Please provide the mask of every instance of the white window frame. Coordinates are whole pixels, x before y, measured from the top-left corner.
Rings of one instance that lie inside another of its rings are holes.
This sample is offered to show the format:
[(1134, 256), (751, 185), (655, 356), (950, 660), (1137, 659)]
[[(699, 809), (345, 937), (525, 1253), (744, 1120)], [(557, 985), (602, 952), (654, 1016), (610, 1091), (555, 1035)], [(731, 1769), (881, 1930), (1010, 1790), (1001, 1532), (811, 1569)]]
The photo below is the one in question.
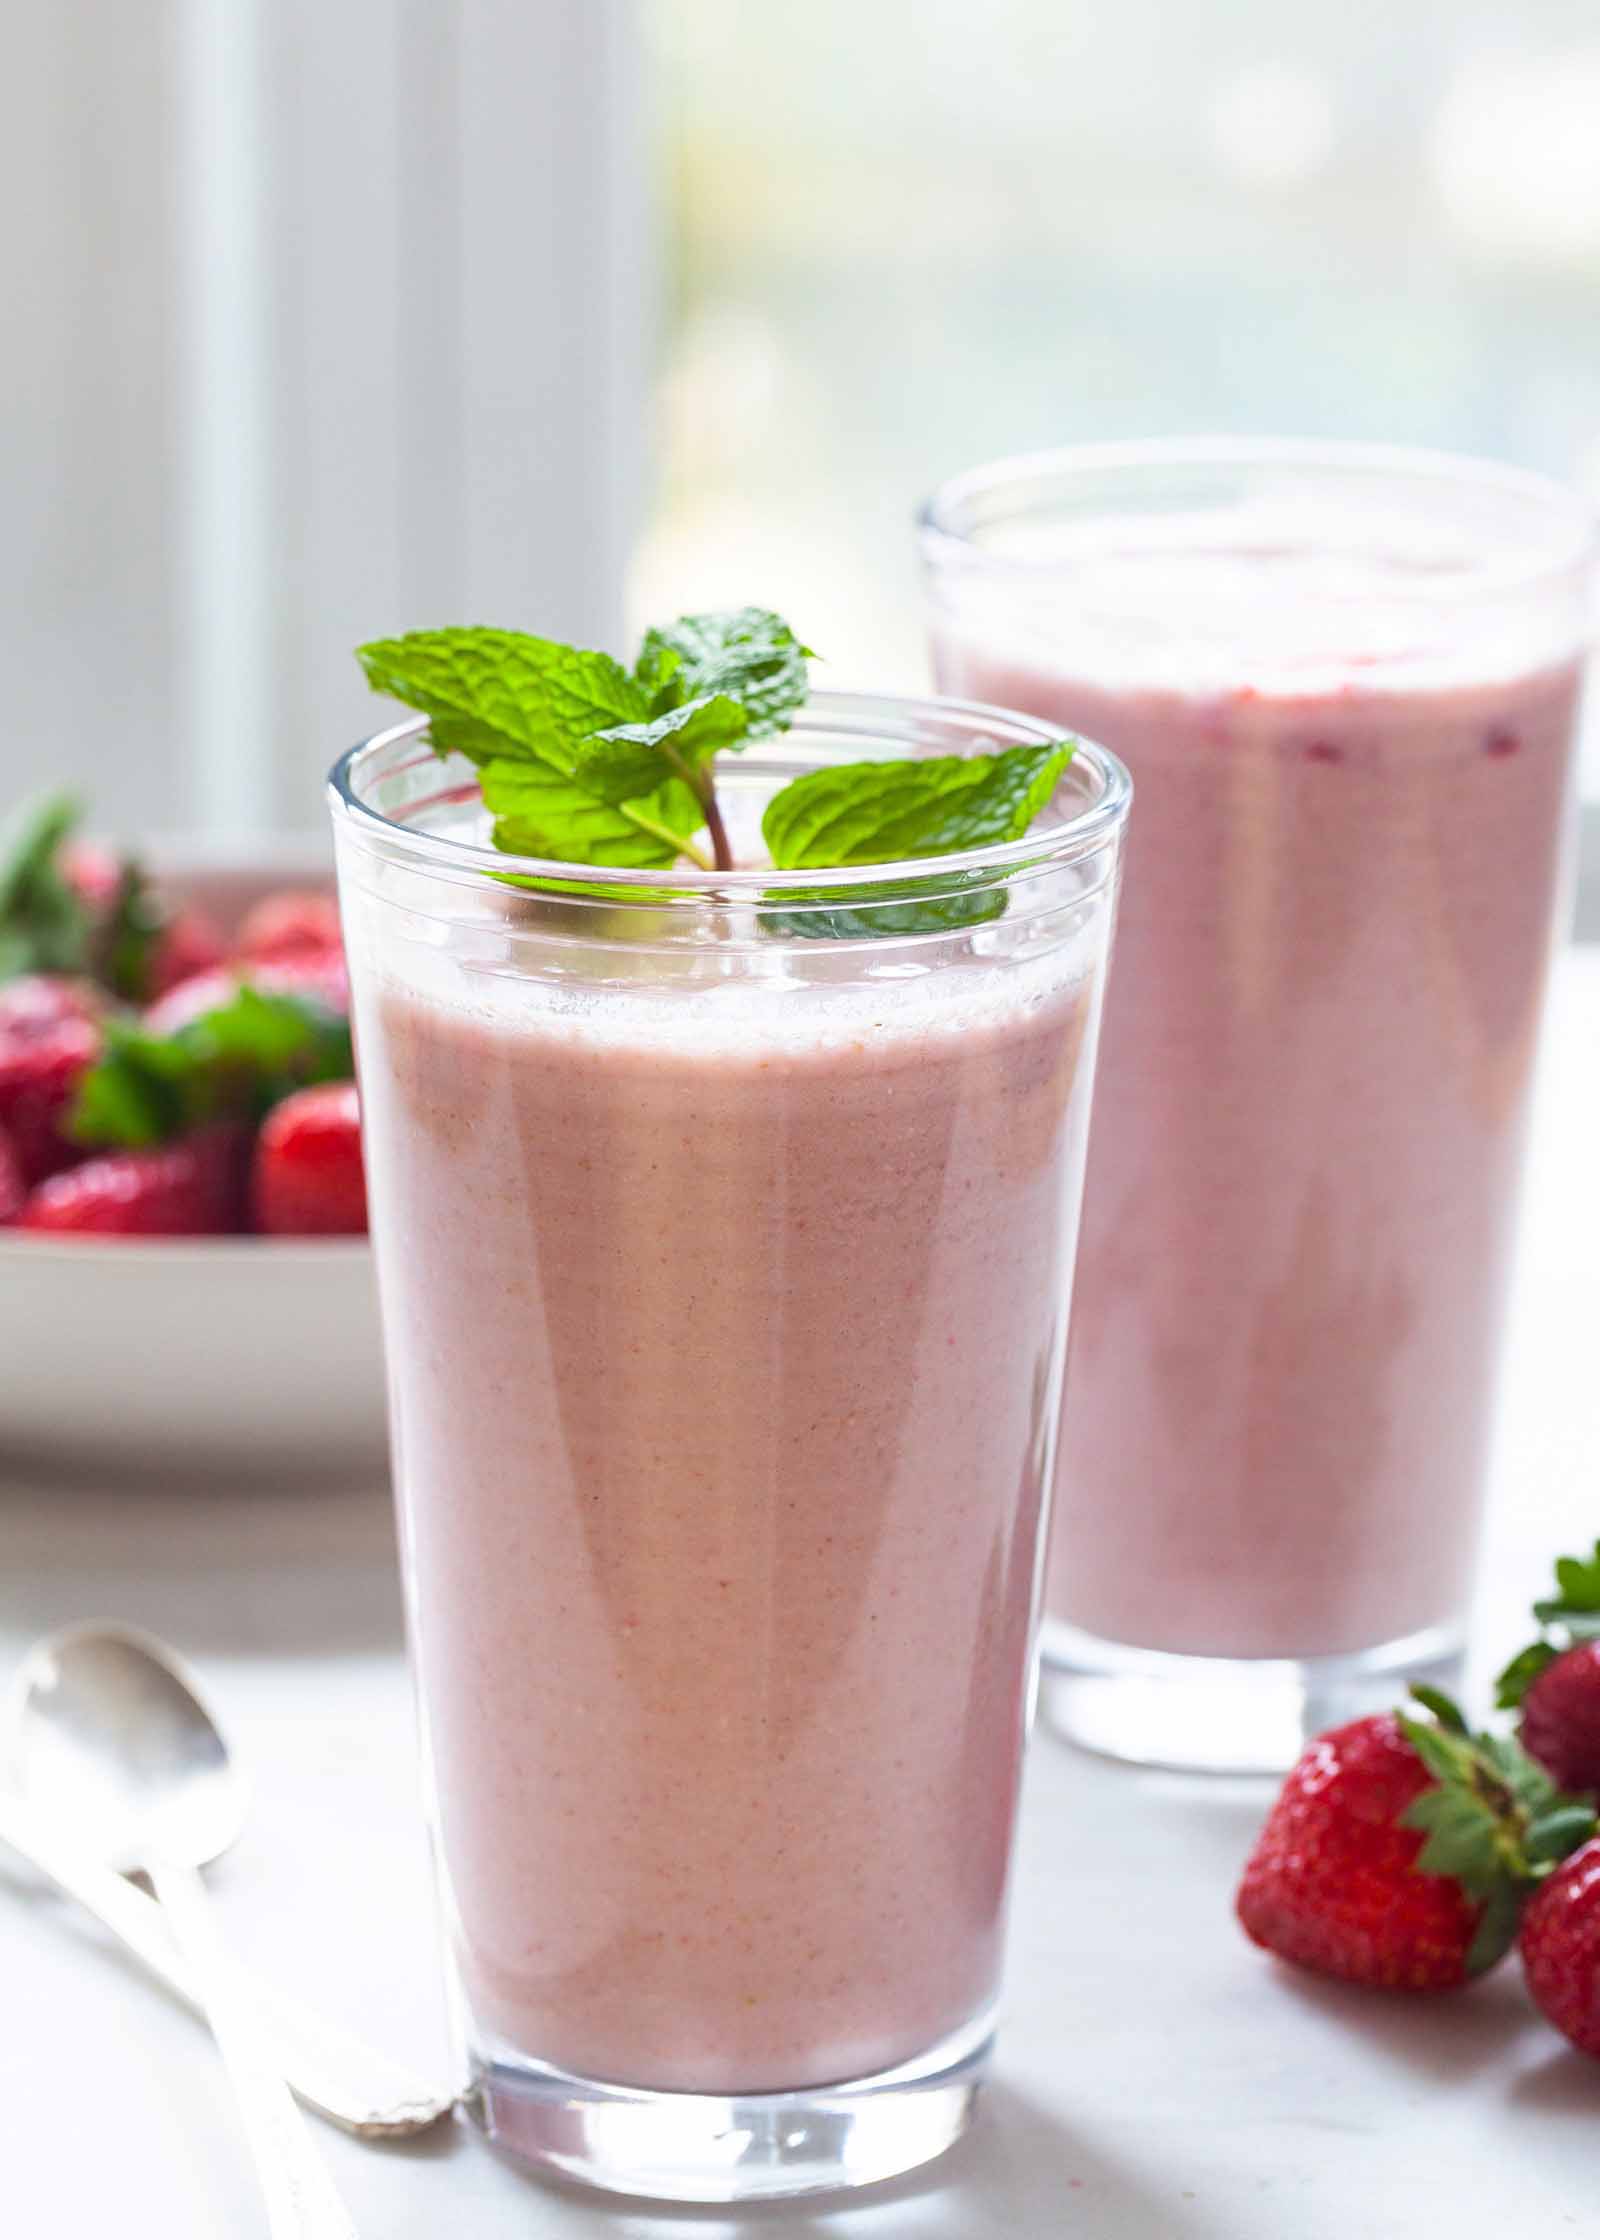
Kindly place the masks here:
[(81, 789), (100, 823), (126, 831), (320, 829), (322, 773), (376, 715), (350, 652), (366, 636), (447, 620), (503, 621), (602, 644), (618, 637), (627, 561), (642, 516), (650, 274), (637, 0), (181, 0), (158, 12), (58, 0), (22, 14), (18, 106), (28, 112), (17, 160), (44, 238), (19, 244), (23, 303), (0, 396), (25, 480), (12, 528), (14, 664), (30, 674), (21, 725), (2, 758), (6, 793), (51, 780)]

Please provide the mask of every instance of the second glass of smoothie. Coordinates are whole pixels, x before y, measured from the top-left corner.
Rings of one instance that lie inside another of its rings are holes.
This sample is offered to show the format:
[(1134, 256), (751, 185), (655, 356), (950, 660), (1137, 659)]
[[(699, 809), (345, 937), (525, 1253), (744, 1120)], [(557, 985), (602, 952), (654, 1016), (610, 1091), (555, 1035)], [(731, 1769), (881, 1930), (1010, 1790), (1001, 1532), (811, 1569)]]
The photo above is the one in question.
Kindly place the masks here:
[[(991, 2040), (1099, 1010), (1128, 784), (1113, 758), (1083, 746), (1027, 839), (925, 863), (834, 873), (612, 871), (496, 855), (469, 765), (437, 760), (414, 722), (358, 748), (335, 773), (334, 804), (413, 1637), (444, 1899), (478, 2111), (496, 2140), (565, 2174), (625, 2192), (724, 2202), (868, 2182), (939, 2153), (963, 2127)], [(729, 767), (724, 794), (743, 861), (775, 784), (821, 763), (1040, 744), (1055, 734), (987, 709), (818, 694), (787, 736)], [(951, 905), (947, 930), (926, 930), (927, 900)]]
[(1549, 961), (1588, 608), (1591, 527), (1578, 500), (1535, 477), (1425, 454), (1261, 442), (1098, 447), (1000, 464), (947, 484), (922, 517), (940, 687), (1003, 701), (1109, 742), (1139, 787), (1091, 1153), (1044, 1637), (1046, 1715), (1080, 1741), (1124, 1757), (1184, 1766), (1266, 1768), (1292, 1761), (1305, 1734), (1392, 1699), (1405, 1676), (1451, 1676), (1472, 1579), (1528, 1091)]

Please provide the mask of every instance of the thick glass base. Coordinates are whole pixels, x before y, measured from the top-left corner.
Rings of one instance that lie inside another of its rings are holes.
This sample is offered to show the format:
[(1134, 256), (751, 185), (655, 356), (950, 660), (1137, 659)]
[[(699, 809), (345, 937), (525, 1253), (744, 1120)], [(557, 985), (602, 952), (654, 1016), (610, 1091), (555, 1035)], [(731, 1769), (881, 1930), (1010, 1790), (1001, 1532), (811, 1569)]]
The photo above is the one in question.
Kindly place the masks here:
[(1111, 1643), (1057, 1620), (1046, 1620), (1041, 1637), (1040, 1716), (1048, 1728), (1087, 1749), (1124, 1761), (1165, 1768), (1223, 1773), (1282, 1772), (1292, 1765), (1308, 1739), (1350, 1719), (1394, 1707), (1414, 1679), (1453, 1691), (1459, 1684), (1463, 1638), (1458, 1628), (1437, 1627), (1361, 1652), (1296, 1660), (1215, 1658), (1144, 1650)]
[(970, 2119), (993, 2045), (993, 2017), (989, 2015), (913, 2062), (862, 2080), (789, 2092), (728, 2097), (646, 2090), (595, 2082), (496, 2049), (473, 2057), (474, 2088), (466, 2103), (488, 2138), (517, 2157), (567, 2178), (618, 2194), (705, 2204), (740, 2203), (836, 2191), (880, 2182), (932, 2160), (957, 2141)]

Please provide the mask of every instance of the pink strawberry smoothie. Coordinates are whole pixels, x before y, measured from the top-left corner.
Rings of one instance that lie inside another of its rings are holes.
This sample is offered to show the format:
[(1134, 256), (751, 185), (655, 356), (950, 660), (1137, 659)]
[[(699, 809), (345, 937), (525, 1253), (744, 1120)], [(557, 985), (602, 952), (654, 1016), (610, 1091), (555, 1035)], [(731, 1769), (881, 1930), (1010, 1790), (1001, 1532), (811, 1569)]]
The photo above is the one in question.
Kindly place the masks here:
[(639, 993), (592, 1005), (553, 986), (363, 955), (354, 927), (364, 1099), (418, 1665), (459, 1969), (481, 2039), (591, 2077), (651, 2088), (753, 2092), (862, 2077), (906, 2060), (983, 2017), (996, 1988), (1044, 1499), (1088, 1100), (1094, 979), (1055, 955), (1005, 969), (950, 965), (918, 987)]
[(1435, 665), (1322, 656), (1300, 675), (1280, 662), (1252, 681), (1077, 673), (1040, 639), (1031, 651), (949, 624), (936, 650), (941, 689), (1028, 710), (1105, 742), (1131, 766), (1136, 793), (1087, 1187), (1047, 1611), (1111, 1642), (1219, 1657), (1297, 1657), (1374, 1647), (1460, 1616), (1474, 1553), (1520, 1149), (1550, 942), (1578, 677), (1575, 664), (1508, 666), (1488, 643), (1446, 676)]

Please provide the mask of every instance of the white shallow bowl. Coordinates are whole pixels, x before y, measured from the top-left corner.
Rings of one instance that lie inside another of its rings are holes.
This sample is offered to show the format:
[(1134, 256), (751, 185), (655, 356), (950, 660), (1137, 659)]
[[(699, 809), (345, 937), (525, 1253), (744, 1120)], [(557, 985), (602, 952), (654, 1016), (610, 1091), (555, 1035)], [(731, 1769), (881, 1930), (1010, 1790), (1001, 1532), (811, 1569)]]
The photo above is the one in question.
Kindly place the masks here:
[[(342, 1476), (382, 1470), (387, 1450), (382, 1355), (370, 1248), (364, 1239), (55, 1239), (0, 1229), (0, 1461), (96, 1475), (161, 1472), (219, 1478), (292, 1473)], [(246, 853), (172, 843), (143, 850), (171, 889), (230, 925), (260, 896), (282, 885), (329, 885), (327, 855), (302, 843)]]
[(361, 1239), (61, 1240), (0, 1232), (0, 1454), (6, 1461), (97, 1473), (266, 1474), (283, 1471), (347, 1475), (384, 1466), (383, 1370), (370, 1250)]

